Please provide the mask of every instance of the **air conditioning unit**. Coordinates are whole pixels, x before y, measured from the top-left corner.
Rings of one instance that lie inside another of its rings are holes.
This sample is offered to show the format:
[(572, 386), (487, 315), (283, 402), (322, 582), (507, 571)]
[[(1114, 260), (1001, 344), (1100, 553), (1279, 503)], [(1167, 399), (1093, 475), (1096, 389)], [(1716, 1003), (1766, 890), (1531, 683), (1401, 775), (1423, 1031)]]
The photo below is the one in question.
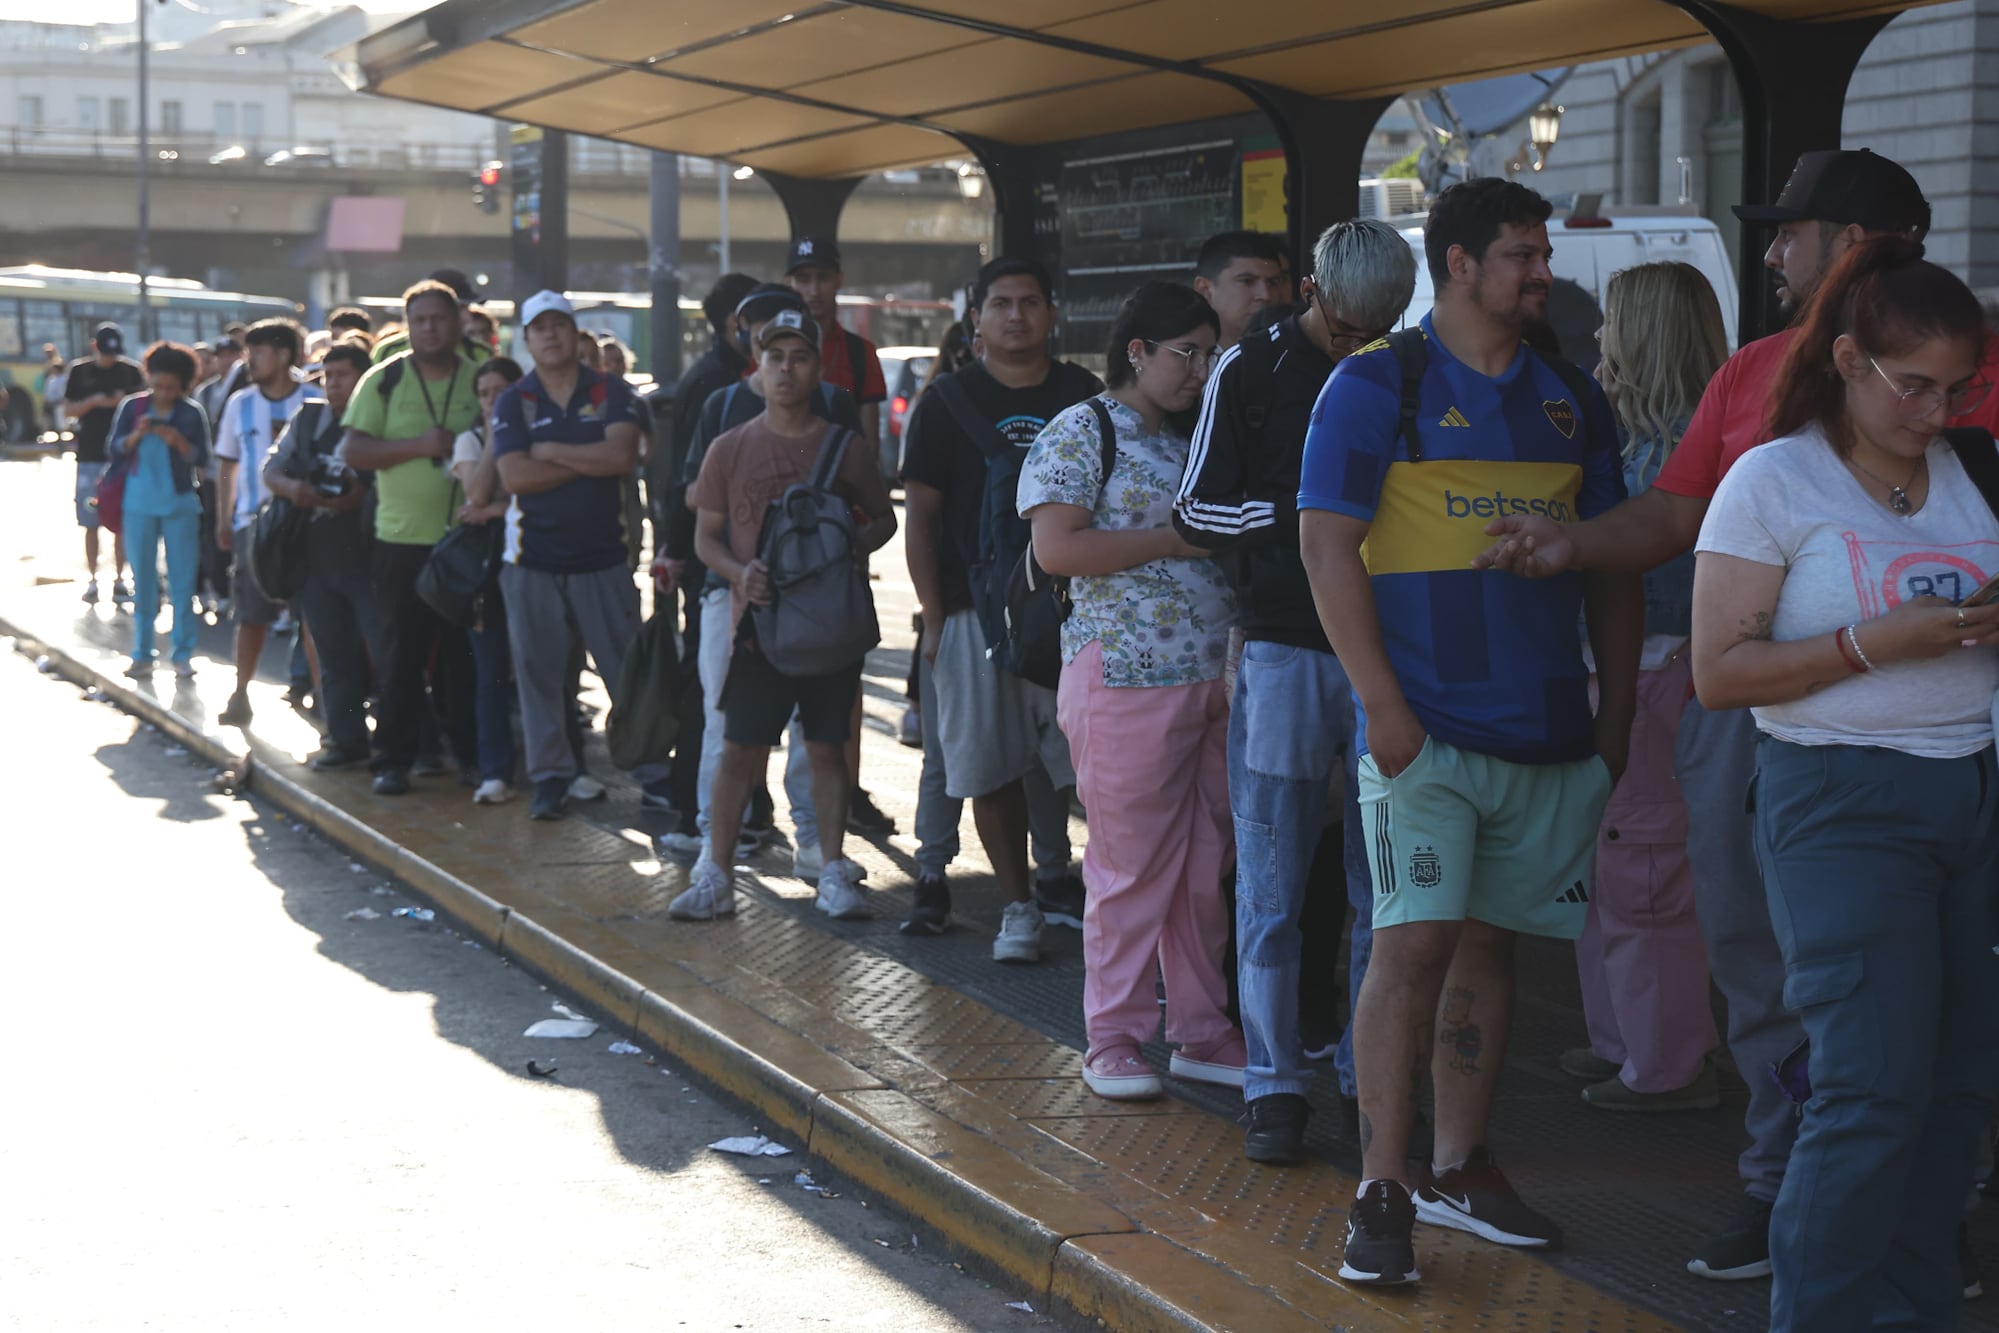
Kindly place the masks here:
[(1409, 178), (1378, 178), (1360, 180), (1358, 217), (1384, 220), (1425, 212), (1428, 206), (1421, 181)]

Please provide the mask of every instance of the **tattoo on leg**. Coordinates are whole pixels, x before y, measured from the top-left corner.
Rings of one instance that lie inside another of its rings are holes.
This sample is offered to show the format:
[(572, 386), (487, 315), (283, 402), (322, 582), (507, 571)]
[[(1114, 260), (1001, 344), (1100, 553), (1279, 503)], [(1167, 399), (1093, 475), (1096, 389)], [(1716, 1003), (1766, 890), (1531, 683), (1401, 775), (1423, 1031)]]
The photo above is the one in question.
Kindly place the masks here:
[(1366, 1112), (1362, 1111), (1359, 1115), (1359, 1140), (1362, 1153), (1365, 1154), (1371, 1146), (1374, 1134), (1374, 1128)]
[(1423, 1092), (1430, 1066), (1429, 1052), (1434, 1032), (1434, 1024), (1426, 1021), (1417, 1023), (1413, 1031), (1410, 1083), (1410, 1104), (1414, 1107), (1420, 1107), (1423, 1100)]
[(1453, 987), (1447, 992), (1442, 1011), (1442, 1021), (1437, 1042), (1450, 1052), (1449, 1067), (1462, 1074), (1476, 1075), (1482, 1072), (1478, 1065), (1482, 1054), (1482, 1033), (1480, 1027), (1470, 1019), (1476, 998), (1474, 990), (1466, 987)]

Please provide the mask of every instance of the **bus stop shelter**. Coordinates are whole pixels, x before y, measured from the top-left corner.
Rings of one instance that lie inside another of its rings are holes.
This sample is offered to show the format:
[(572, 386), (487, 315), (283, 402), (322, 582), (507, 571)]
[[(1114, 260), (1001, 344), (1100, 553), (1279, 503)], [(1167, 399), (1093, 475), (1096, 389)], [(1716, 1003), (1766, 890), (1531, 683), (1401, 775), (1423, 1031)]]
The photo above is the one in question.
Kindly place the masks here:
[[(1907, 0), (1377, 0), (1365, 6), (1348, 0), (1018, 0), (1003, 7), (963, 0), (449, 0), (366, 38), (354, 49), (354, 82), (372, 93), (753, 167), (783, 199), (795, 235), (835, 233), (843, 202), (867, 174), (973, 155), (992, 180), (1000, 252), (1030, 253), (1036, 222), (1037, 169), (1051, 145), (1250, 113), (1266, 117), (1286, 157), (1287, 218), (1294, 252), (1328, 222), (1354, 214), (1363, 146), (1388, 103), (1405, 91), (1712, 41), (1726, 52), (1740, 88), (1744, 112), (1743, 199), (1773, 197), (1799, 151), (1838, 145), (1847, 82), (1868, 43)], [(1773, 297), (1752, 247), (1741, 257), (1744, 329), (1769, 322)]]

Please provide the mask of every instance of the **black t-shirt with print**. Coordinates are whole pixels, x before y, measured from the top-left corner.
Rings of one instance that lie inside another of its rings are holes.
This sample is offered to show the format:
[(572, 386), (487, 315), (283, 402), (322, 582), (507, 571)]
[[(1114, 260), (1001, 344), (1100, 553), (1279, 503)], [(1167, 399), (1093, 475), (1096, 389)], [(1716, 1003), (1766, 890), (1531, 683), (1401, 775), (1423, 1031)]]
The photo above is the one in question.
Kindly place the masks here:
[[(145, 388), (147, 381), (142, 367), (132, 359), (120, 357), (109, 367), (101, 366), (93, 357), (80, 360), (70, 366), (64, 397), (66, 402), (79, 402), (104, 393), (112, 393), (120, 398)], [(78, 463), (95, 464), (107, 462), (107, 439), (116, 407), (98, 407), (75, 417), (75, 452)]]
[[(905, 428), (904, 478), (932, 487), (942, 493), (942, 534), (939, 546), (939, 568), (945, 614), (973, 607), (968, 570), (979, 559), (979, 537), (988, 466), (984, 452), (960, 427), (933, 384), (918, 401)], [(978, 362), (956, 373), (970, 400), (1008, 441), (1025, 450), (1053, 416), (1101, 391), (1102, 383), (1087, 370), (1066, 362), (1054, 362), (1041, 384), (1016, 389), (1001, 384)]]

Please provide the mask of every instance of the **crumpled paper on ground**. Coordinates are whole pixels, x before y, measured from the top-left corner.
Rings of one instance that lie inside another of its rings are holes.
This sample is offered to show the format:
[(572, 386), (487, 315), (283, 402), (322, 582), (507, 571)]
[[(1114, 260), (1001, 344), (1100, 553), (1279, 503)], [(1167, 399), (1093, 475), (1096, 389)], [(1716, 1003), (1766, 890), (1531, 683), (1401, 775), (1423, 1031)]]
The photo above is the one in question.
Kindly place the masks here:
[(589, 1020), (566, 1019), (543, 1019), (527, 1028), (523, 1035), (530, 1038), (588, 1038), (598, 1030), (598, 1024)]
[(749, 1135), (724, 1138), (707, 1145), (713, 1150), (735, 1155), (754, 1156), (776, 1156), (789, 1155), (791, 1150), (761, 1135)]

